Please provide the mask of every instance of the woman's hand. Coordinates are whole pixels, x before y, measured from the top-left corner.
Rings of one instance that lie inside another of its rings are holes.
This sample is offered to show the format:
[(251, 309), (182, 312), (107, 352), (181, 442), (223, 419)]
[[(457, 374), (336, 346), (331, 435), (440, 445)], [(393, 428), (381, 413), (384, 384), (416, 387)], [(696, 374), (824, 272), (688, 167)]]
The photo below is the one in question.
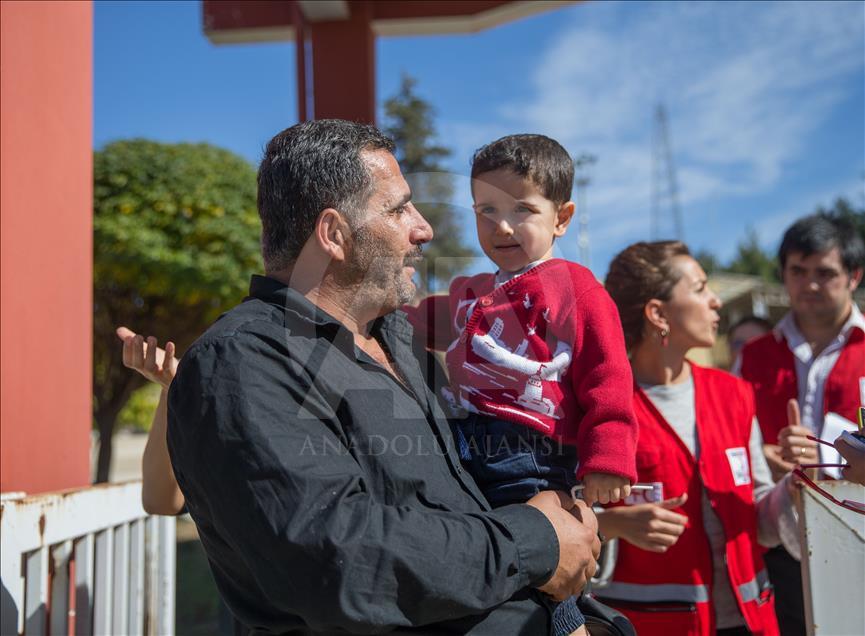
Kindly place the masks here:
[(607, 538), (619, 537), (639, 548), (652, 552), (663, 553), (676, 543), (685, 529), (688, 519), (685, 515), (671, 511), (681, 506), (687, 501), (687, 492), (677, 497), (668, 499), (658, 504), (643, 504), (611, 508), (598, 515), (598, 521), (601, 533)]
[(163, 387), (142, 457), (142, 503), (145, 511), (151, 514), (174, 515), (181, 513), (185, 503), (185, 499), (176, 480), (170, 460), (166, 441), (167, 421), (167, 390), (176, 373), (178, 361), (174, 356), (175, 348), (172, 342), (167, 342), (165, 350), (158, 348), (156, 338), (152, 337), (145, 339), (125, 327), (118, 327), (115, 333), (123, 342), (123, 364)]
[(123, 365), (135, 370), (149, 380), (162, 386), (168, 388), (176, 373), (178, 361), (174, 356), (175, 352), (175, 346), (173, 342), (168, 342), (164, 350), (158, 347), (156, 338), (151, 336), (146, 339), (125, 327), (119, 327), (115, 330), (117, 335), (123, 342)]

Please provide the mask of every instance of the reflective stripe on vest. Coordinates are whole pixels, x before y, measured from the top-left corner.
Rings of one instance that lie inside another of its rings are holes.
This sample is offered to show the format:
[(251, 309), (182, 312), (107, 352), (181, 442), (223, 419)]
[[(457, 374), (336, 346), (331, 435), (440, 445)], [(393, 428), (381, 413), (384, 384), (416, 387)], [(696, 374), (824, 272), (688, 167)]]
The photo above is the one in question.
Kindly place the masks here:
[(708, 602), (709, 598), (708, 586), (704, 585), (678, 584), (644, 584), (613, 582), (608, 586), (596, 591), (599, 597), (621, 600), (644, 602), (664, 602), (668, 601), (677, 602), (702, 603)]
[(738, 590), (740, 598), (743, 603), (759, 600), (761, 591), (769, 584), (768, 576), (766, 570), (761, 570), (753, 579), (738, 586)]

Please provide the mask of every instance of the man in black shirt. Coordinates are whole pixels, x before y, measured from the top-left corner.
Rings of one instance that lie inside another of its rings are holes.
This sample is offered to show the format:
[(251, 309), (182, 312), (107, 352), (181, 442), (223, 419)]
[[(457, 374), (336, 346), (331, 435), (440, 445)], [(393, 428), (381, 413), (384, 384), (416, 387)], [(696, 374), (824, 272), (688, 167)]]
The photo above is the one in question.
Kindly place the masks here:
[(271, 139), (260, 167), (258, 201), (266, 275), (253, 277), (249, 298), (220, 318), (185, 354), (170, 390), (168, 440), (174, 472), (198, 529), (221, 593), (236, 616), (254, 631), (273, 634), (414, 633), (540, 634), (550, 631), (550, 597), (561, 600), (579, 591), (593, 572), (599, 547), (593, 513), (560, 493), (544, 492), (526, 503), (492, 510), (470, 477), (462, 470), (445, 420), (412, 349), (412, 330), (398, 308), (413, 296), (412, 273), (432, 230), (411, 202), (411, 193), (392, 154), (393, 144), (374, 127), (335, 120), (321, 120), (293, 126)]

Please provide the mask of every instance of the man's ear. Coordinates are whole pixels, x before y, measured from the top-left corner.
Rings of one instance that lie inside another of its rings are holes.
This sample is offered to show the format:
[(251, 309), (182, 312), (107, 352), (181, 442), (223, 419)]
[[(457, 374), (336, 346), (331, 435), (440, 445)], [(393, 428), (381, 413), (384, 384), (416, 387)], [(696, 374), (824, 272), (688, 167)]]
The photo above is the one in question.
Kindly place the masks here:
[(568, 226), (572, 219), (575, 211), (575, 203), (572, 201), (567, 201), (560, 206), (557, 212), (556, 227), (555, 225), (554, 236), (559, 237), (564, 235)]
[(855, 291), (861, 282), (863, 277), (863, 268), (857, 268), (850, 273), (849, 290), (851, 293)]
[(349, 226), (342, 214), (333, 208), (326, 208), (319, 214), (314, 227), (313, 237), (318, 246), (331, 260), (342, 261), (346, 259), (346, 250), (350, 233)]
[(669, 331), (669, 322), (665, 314), (662, 301), (658, 299), (650, 299), (644, 307), (644, 316), (647, 328), (651, 330), (658, 331), (665, 330)]

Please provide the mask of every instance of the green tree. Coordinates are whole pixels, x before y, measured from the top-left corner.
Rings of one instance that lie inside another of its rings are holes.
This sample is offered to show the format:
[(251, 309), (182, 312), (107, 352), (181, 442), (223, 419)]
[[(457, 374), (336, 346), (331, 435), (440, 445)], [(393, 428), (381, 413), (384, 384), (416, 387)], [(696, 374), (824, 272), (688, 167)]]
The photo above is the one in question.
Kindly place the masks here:
[(817, 213), (825, 214), (830, 217), (844, 219), (852, 225), (865, 242), (865, 207), (857, 208), (844, 197), (837, 198), (832, 206), (828, 208), (818, 207)]
[(254, 169), (246, 161), (227, 151), (205, 144), (165, 144), (140, 139), (114, 142), (94, 154), (94, 423), (100, 434), (96, 481), (106, 481), (111, 459), (111, 442), (117, 418), (133, 391), (146, 381), (123, 366), (114, 327), (127, 324), (141, 333), (173, 338), (181, 353), (220, 313), (244, 297), (250, 273), (260, 269), (259, 241), (260, 225), (256, 210), (256, 182)]
[(720, 263), (715, 255), (709, 251), (704, 249), (694, 254), (694, 257), (708, 275), (712, 274), (723, 269)]
[(117, 416), (116, 424), (117, 428), (125, 428), (140, 432), (146, 432), (150, 430), (154, 413), (157, 407), (161, 389), (160, 385), (153, 383), (148, 383), (132, 392), (128, 400)]
[(763, 250), (759, 243), (757, 232), (750, 226), (746, 232), (746, 238), (740, 242), (737, 248), (737, 254), (725, 269), (729, 272), (759, 276), (769, 282), (779, 282), (777, 258)]
[[(722, 265), (714, 255), (707, 251), (701, 251), (695, 256), (709, 275), (715, 271), (722, 271), (759, 276), (770, 282), (780, 282), (779, 264), (776, 255), (766, 251), (760, 246), (756, 232), (753, 228), (749, 228), (744, 239), (738, 244), (736, 256), (726, 265)], [(838, 197), (830, 208), (819, 206), (813, 213), (822, 214), (832, 218), (848, 221), (865, 242), (865, 208), (858, 208), (842, 197)]]
[(463, 242), (460, 228), (457, 222), (458, 212), (451, 203), (454, 192), (453, 177), (441, 163), (452, 153), (449, 149), (435, 143), (432, 106), (415, 93), (416, 80), (404, 74), (399, 91), (384, 103), (385, 120), (382, 130), (396, 142), (396, 157), (412, 189), (413, 200), (434, 229), (435, 238), (425, 249), (427, 264), (419, 270), (421, 293), (427, 292), (446, 283), (463, 268), (464, 264), (456, 259), (475, 256), (476, 252)]

